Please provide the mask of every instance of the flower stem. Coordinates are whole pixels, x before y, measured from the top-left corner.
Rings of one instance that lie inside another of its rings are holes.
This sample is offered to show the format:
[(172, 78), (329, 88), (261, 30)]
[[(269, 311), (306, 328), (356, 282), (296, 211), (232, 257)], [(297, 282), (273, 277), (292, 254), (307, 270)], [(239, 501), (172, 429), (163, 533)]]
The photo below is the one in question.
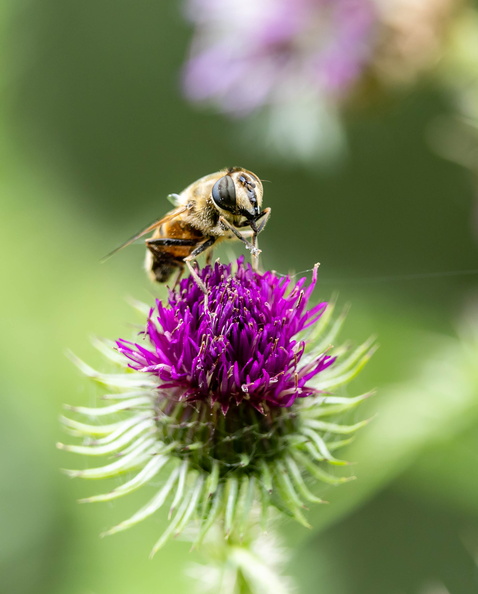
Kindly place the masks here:
[(288, 556), (282, 547), (278, 543), (277, 537), (273, 532), (261, 533), (256, 522), (250, 525), (246, 535), (239, 540), (232, 534), (227, 540), (224, 535), (224, 530), (216, 530), (213, 537), (203, 544), (202, 551), (205, 561), (203, 565), (196, 566), (192, 574), (203, 592), (231, 594), (290, 594), (293, 590), (290, 578), (283, 576), (281, 571), (287, 561)]

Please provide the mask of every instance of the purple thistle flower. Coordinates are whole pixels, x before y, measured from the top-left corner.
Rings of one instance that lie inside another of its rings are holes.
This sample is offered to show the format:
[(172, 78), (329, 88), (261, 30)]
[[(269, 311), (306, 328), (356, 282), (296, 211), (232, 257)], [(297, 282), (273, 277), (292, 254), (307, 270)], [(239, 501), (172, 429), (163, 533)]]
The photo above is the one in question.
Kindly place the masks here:
[(185, 96), (192, 102), (207, 104), (236, 119), (242, 119), (240, 131), (244, 136), (249, 150), (256, 145), (266, 148), (260, 153), (288, 161), (297, 161), (316, 166), (318, 162), (330, 163), (343, 154), (346, 144), (342, 114), (353, 104), (360, 108), (376, 100), (377, 95), (415, 82), (428, 71), (433, 71), (445, 51), (457, 22), (463, 20), (463, 2), (454, 0), (186, 0), (186, 15), (193, 25), (193, 37), (188, 58), (183, 69), (183, 87)]
[(211, 105), (232, 117), (245, 119), (240, 129), (250, 143), (266, 147), (267, 153), (275, 157), (312, 163), (334, 159), (342, 152), (345, 142), (340, 115), (341, 109), (361, 82), (372, 63), (378, 40), (378, 20), (375, 0), (220, 0), (187, 0), (187, 16), (194, 25), (190, 54), (183, 71), (183, 85), (185, 96), (192, 101)]
[(188, 16), (197, 27), (190, 58), (185, 70), (184, 81), (186, 94), (194, 101), (211, 100), (226, 112), (244, 115), (264, 105), (293, 100), (294, 96), (304, 92), (311, 93), (319, 99), (324, 95), (338, 98), (344, 95), (363, 72), (374, 46), (375, 9), (371, 0), (269, 0), (265, 2), (253, 2), (249, 0), (189, 0)]
[(308, 301), (317, 281), (317, 268), (313, 274), (312, 282), (307, 288), (303, 278), (288, 292), (291, 281), (288, 277), (279, 277), (271, 272), (261, 274), (253, 270), (250, 264), (245, 266), (241, 257), (236, 272), (232, 274), (232, 266), (216, 263), (213, 268), (203, 268), (199, 273), (208, 293), (207, 306), (204, 294), (192, 277), (182, 279), (178, 291), (170, 291), (167, 306), (157, 299), (156, 308), (151, 310), (145, 333), (152, 347), (123, 340), (117, 341), (118, 349), (131, 361), (130, 367), (138, 371), (152, 374), (158, 378), (158, 392), (165, 397), (180, 402), (207, 402), (211, 407), (218, 402), (225, 415), (231, 407), (250, 405), (263, 414), (271, 408), (292, 406), (297, 398), (302, 398), (321, 392), (307, 383), (334, 362), (335, 358), (322, 353), (310, 363), (301, 363), (306, 343), (296, 338), (297, 334), (312, 326), (323, 314), (327, 304), (322, 302), (308, 310)]
[(326, 467), (344, 464), (333, 455), (364, 422), (339, 424), (338, 417), (361, 403), (369, 394), (351, 397), (335, 392), (351, 380), (368, 360), (373, 349), (370, 340), (351, 352), (345, 347), (331, 347), (343, 320), (343, 316), (331, 324), (332, 306), (308, 304), (317, 280), (317, 268), (313, 271), (312, 283), (255, 271), (240, 258), (236, 265), (208, 265), (198, 273), (207, 290), (207, 298), (193, 278), (184, 278), (176, 289), (170, 291), (166, 305), (159, 301), (149, 312), (146, 328), (138, 342), (120, 340), (110, 346), (98, 341), (96, 346), (123, 370), (118, 374), (102, 374), (76, 359), (83, 372), (113, 391), (105, 396), (109, 404), (98, 408), (70, 407), (84, 421), (63, 417), (63, 424), (73, 435), (85, 438), (79, 445), (58, 444), (62, 449), (88, 456), (110, 455), (114, 458), (103, 466), (67, 471), (70, 476), (94, 479), (137, 472), (110, 492), (90, 497), (86, 501), (108, 501), (151, 483), (159, 486), (154, 496), (141, 510), (106, 533), (119, 532), (152, 515), (170, 500), (169, 524), (152, 551), (158, 550), (168, 538), (179, 533), (191, 522), (195, 523), (199, 543), (214, 525), (231, 541), (241, 540), (250, 527), (253, 509), (265, 516), (271, 506), (307, 526), (305, 502), (323, 502), (308, 487), (307, 482), (319, 481), (333, 486), (351, 478), (332, 474)]

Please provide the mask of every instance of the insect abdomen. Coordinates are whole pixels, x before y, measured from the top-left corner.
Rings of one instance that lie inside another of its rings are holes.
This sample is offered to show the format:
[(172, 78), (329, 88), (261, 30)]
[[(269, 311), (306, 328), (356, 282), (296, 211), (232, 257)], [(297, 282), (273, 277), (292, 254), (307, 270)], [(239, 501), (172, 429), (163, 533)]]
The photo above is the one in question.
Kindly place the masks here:
[(181, 270), (185, 267), (182, 258), (178, 258), (171, 254), (165, 251), (159, 253), (157, 252), (150, 251), (146, 266), (151, 276), (152, 280), (162, 283), (167, 282), (173, 273), (178, 270)]

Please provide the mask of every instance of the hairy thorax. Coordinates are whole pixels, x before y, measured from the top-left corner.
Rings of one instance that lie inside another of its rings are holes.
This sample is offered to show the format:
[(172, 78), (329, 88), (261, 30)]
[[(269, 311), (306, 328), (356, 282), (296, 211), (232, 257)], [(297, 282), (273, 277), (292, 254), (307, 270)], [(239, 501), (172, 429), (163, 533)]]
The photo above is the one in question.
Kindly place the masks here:
[[(205, 204), (200, 208), (194, 202), (190, 202), (188, 211), (184, 218), (185, 221), (194, 228), (199, 230), (205, 236), (225, 237), (224, 238), (231, 239), (235, 238), (234, 234), (226, 229), (219, 220), (220, 214), (217, 208), (213, 203), (211, 198), (208, 198)], [(239, 225), (245, 218), (239, 215), (235, 216), (229, 214), (227, 217), (228, 222), (235, 226)]]

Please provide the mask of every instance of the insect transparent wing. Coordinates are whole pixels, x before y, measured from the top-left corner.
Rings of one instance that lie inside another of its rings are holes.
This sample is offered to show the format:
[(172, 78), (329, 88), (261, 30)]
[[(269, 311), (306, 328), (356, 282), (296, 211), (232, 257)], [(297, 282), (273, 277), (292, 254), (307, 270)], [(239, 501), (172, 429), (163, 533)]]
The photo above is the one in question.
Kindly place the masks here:
[(122, 249), (130, 245), (135, 241), (140, 238), (154, 230), (166, 222), (178, 216), (187, 210), (187, 207), (183, 206), (185, 207), (178, 208), (171, 212), (169, 214), (162, 218), (153, 222), (145, 228), (138, 232), (121, 245), (117, 247), (105, 256), (101, 261), (103, 262), (107, 260), (116, 253)]

